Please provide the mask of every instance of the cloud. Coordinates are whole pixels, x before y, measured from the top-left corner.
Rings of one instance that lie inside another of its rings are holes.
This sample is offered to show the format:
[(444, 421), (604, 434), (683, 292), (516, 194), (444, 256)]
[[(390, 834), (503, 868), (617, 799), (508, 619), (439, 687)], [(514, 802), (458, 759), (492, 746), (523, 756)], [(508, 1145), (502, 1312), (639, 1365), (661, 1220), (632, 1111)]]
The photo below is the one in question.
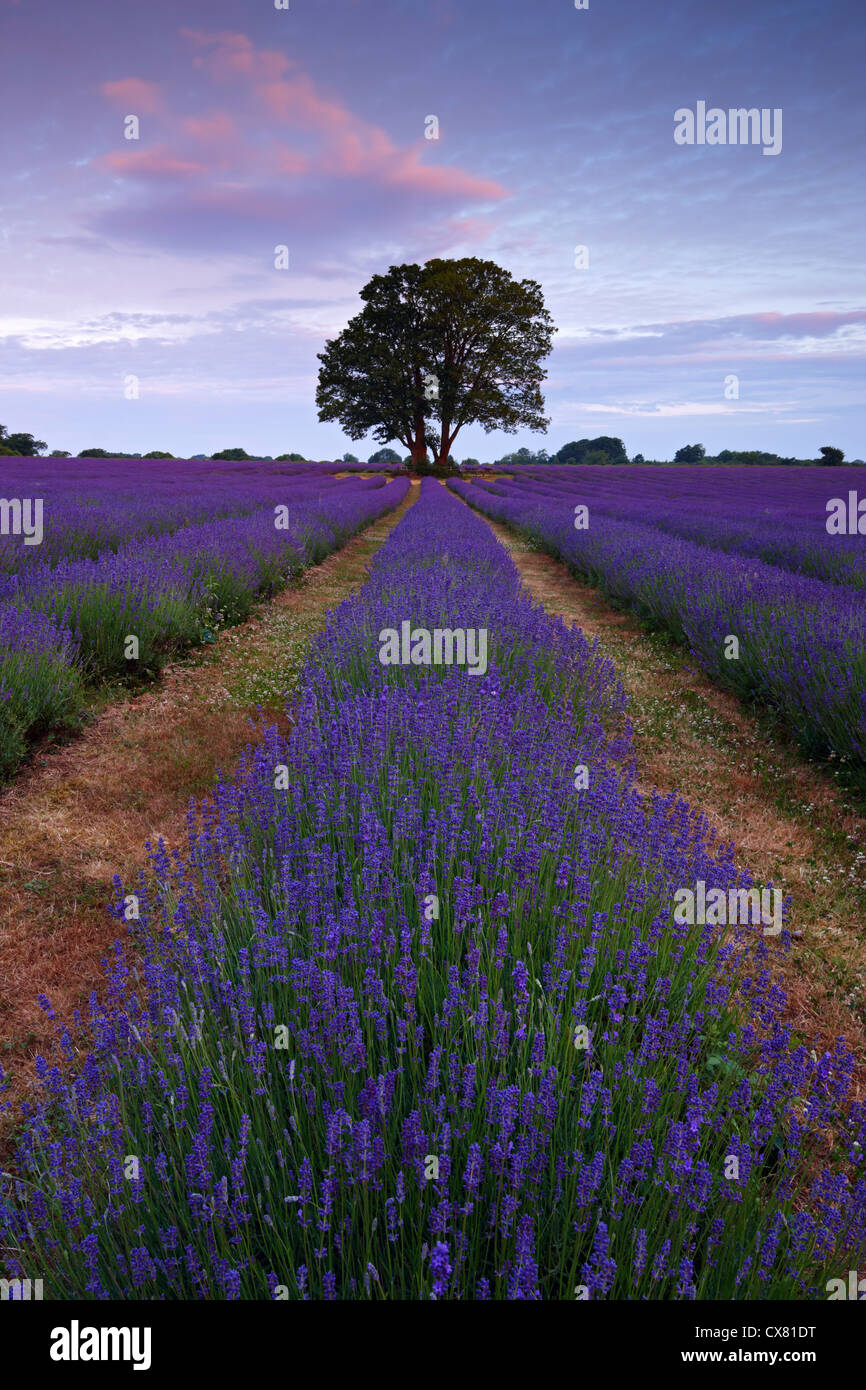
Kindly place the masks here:
[(184, 179), (201, 175), (207, 172), (206, 166), (199, 162), (179, 158), (162, 145), (148, 150), (134, 151), (117, 151), (102, 157), (97, 164), (117, 174), (139, 178), (170, 179)]
[[(102, 85), (105, 97), (121, 104), (158, 107), (154, 143), (138, 150), (119, 148), (92, 161), (92, 166), (128, 183), (128, 192), (98, 201), (88, 218), (89, 230), (129, 242), (195, 254), (206, 243), (214, 252), (264, 255), (264, 247), (287, 241), (299, 266), (317, 253), (323, 237), (354, 261), (360, 237), (373, 254), (392, 254), (395, 226), (417, 254), (432, 242), (442, 252), (456, 239), (484, 241), (493, 225), (485, 219), (463, 216), (472, 205), (496, 203), (511, 195), (498, 181), (451, 164), (427, 162), (435, 153), (426, 139), (398, 145), (384, 129), (353, 112), (342, 98), (321, 90), (297, 62), (277, 51), (258, 47), (245, 34), (180, 30), (192, 50), (191, 61), (212, 87), (215, 100), (203, 111), (175, 113), (152, 85), (133, 78)], [(351, 221), (344, 216), (347, 205), (354, 209)]]
[(159, 342), (186, 342), (191, 338), (218, 332), (218, 325), (208, 322), (207, 316), (196, 317), (177, 314), (124, 313), (117, 311), (95, 317), (76, 320), (26, 319), (0, 318), (0, 346), (14, 352), (54, 352), (103, 345), (129, 345), (148, 340)]
[(100, 90), (107, 99), (127, 112), (153, 114), (160, 110), (162, 103), (159, 87), (156, 83), (133, 77), (101, 83)]
[(309, 166), (309, 161), (305, 155), (298, 151), (281, 143), (277, 143), (273, 148), (271, 167), (273, 172), (279, 174), (297, 174), (305, 172)]
[(224, 111), (215, 111), (206, 116), (185, 118), (182, 123), (182, 129), (193, 138), (206, 143), (216, 142), (229, 142), (234, 140), (238, 133), (236, 124), (232, 116)]
[(827, 311), (817, 311), (784, 315), (777, 312), (768, 312), (744, 317), (755, 332), (765, 328), (768, 335), (775, 338), (800, 337), (824, 337), (838, 333), (842, 329), (866, 324), (866, 309), (842, 313)]
[[(421, 139), (405, 149), (398, 148), (384, 130), (353, 113), (340, 99), (322, 93), (298, 64), (276, 50), (258, 49), (247, 36), (226, 31), (214, 33), (185, 29), (180, 32), (197, 50), (193, 62), (218, 82), (239, 81), (270, 117), (300, 133), (319, 138), (315, 170), (330, 176), (366, 177), (373, 181), (434, 197), (494, 201), (508, 196), (508, 191), (495, 180), (475, 176), (452, 166), (423, 164), (421, 157), (431, 143)], [(306, 172), (312, 162), (293, 150), (288, 172)]]
[(672, 402), (648, 404), (621, 403), (611, 404), (578, 402), (569, 404), (567, 408), (583, 412), (609, 414), (623, 417), (653, 419), (689, 417), (730, 416), (742, 414), (757, 414), (780, 413), (797, 407), (790, 404), (775, 402), (765, 402), (733, 405), (728, 402)]
[(179, 31), (200, 53), (192, 61), (197, 68), (206, 68), (218, 79), (239, 75), (247, 76), (259, 82), (274, 81), (295, 65), (282, 54), (274, 50), (257, 50), (252, 41), (245, 35), (229, 31), (209, 32), (184, 28)]
[(510, 195), (500, 184), (453, 165), (425, 164), (427, 141), (398, 146), (384, 130), (357, 117), (342, 104), (318, 95), (306, 75), (290, 72), (296, 97), (291, 120), (263, 121), (255, 87), (261, 75), (288, 70), (290, 61), (277, 54), (270, 58), (236, 36), (206, 50), (208, 79), (235, 84), (230, 110), (215, 102), (205, 110), (176, 116), (164, 108), (158, 119), (155, 143), (140, 150), (117, 149), (92, 161), (92, 166), (123, 182), (110, 199), (96, 199), (83, 218), (87, 230), (117, 243), (199, 256), (205, 245), (211, 254), (253, 256), (264, 268), (277, 242), (290, 245), (293, 272), (320, 260), (322, 243), (327, 240), (332, 258), (344, 257), (344, 268), (363, 274), (386, 258), (416, 260), (435, 254), (447, 254), (455, 244), (487, 240), (494, 224), (486, 217), (471, 217), (473, 205), (496, 202)]
[(769, 311), (709, 319), (690, 319), (656, 323), (586, 328), (561, 335), (557, 341), (558, 351), (615, 365), (653, 362), (659, 365), (726, 364), (731, 368), (748, 361), (790, 361), (801, 358), (851, 358), (866, 355), (866, 310), (785, 314)]

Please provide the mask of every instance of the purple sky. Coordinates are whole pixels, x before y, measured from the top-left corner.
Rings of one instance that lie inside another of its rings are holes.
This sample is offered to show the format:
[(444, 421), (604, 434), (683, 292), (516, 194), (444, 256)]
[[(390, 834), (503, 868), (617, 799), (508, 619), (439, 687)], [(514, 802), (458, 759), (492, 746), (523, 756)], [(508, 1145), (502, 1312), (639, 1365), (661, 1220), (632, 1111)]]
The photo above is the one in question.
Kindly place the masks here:
[[(4, 134), (0, 156), (0, 422), (32, 431), (54, 448), (167, 449), (181, 456), (240, 444), (252, 453), (369, 456), (373, 439), (353, 443), (315, 417), (316, 352), (362, 307), (357, 293), (371, 274), (432, 256), (482, 255), (540, 283), (558, 329), (545, 392), (551, 423), (546, 436), (463, 430), (453, 452), (487, 459), (524, 444), (554, 450), (570, 438), (621, 435), (629, 452), (666, 459), (684, 442), (812, 457), (825, 442), (864, 458), (866, 147), (863, 0), (591, 1), (584, 12), (565, 0), (294, 0), (282, 11), (269, 0), (74, 0), (0, 0), (0, 65)], [(782, 108), (782, 152), (767, 156), (760, 145), (676, 145), (675, 110), (714, 107)], [(140, 139), (124, 139), (126, 116), (139, 117)], [(273, 267), (278, 244), (289, 246), (289, 270)], [(439, 140), (425, 140), (425, 118), (438, 117)], [(725, 398), (725, 377), (739, 377), (739, 398)], [(577, 245), (588, 247), (589, 268), (574, 268)], [(139, 378), (139, 399), (124, 398), (129, 375)]]

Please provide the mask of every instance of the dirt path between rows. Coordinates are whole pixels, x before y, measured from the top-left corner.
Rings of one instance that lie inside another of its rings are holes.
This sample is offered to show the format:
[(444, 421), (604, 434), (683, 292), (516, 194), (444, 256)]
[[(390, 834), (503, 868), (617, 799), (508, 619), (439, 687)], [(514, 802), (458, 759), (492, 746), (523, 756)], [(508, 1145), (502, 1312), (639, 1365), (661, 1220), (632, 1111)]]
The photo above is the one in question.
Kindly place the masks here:
[(790, 952), (776, 962), (788, 999), (787, 1020), (806, 1044), (820, 1053), (832, 1049), (835, 1038), (844, 1036), (860, 1061), (854, 1084), (858, 1100), (866, 1091), (866, 815), (823, 768), (807, 761), (784, 735), (733, 697), (717, 689), (684, 652), (662, 637), (648, 633), (633, 616), (613, 608), (599, 591), (575, 578), (561, 562), (529, 546), (505, 526), (485, 518), (516, 564), (527, 590), (551, 613), (579, 626), (614, 663), (629, 696), (641, 788), (677, 793), (706, 815), (723, 843), (734, 842), (738, 860), (758, 881), (782, 888), (792, 898), (788, 924), (796, 934)]
[(33, 1058), (53, 1050), (54, 1025), (38, 1004), (37, 995), (47, 994), (59, 1019), (66, 1019), (103, 983), (102, 961), (123, 929), (107, 912), (115, 873), (129, 884), (146, 862), (145, 842), (163, 838), (169, 847), (186, 845), (185, 820), (192, 797), (206, 798), (222, 767), (228, 774), (245, 748), (258, 740), (264, 723), (289, 728), (284, 706), (297, 684), (311, 640), (321, 628), (326, 613), (366, 581), (369, 561), (418, 494), (414, 486), (403, 503), (260, 607), (246, 623), (221, 631), (215, 644), (168, 668), (157, 686), (105, 708), (79, 736), (34, 758), (0, 796), (0, 1063), (10, 1082), (0, 1114), (0, 1149), (20, 1111), (19, 1102), (33, 1085)]

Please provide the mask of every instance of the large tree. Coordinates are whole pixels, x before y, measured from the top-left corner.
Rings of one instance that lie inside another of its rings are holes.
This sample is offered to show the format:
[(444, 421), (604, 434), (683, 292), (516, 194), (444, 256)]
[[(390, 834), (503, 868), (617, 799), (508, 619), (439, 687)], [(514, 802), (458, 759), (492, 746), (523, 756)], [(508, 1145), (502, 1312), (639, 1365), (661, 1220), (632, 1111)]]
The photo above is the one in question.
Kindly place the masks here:
[(386, 275), (375, 276), (360, 292), (366, 306), (322, 352), (317, 399), (320, 420), (338, 420), (350, 438), (357, 439), (371, 431), (379, 443), (396, 438), (409, 450), (413, 468), (423, 467), (429, 447), (435, 451), (435, 467), (446, 472), (455, 439), (465, 424), (478, 423), (488, 432), (497, 429), (513, 433), (520, 427), (546, 430), (540, 386), (545, 374), (540, 360), (549, 353), (554, 329), (536, 281), (518, 281), (493, 262), (467, 258), (460, 260), (433, 259), (424, 265), (392, 266)]

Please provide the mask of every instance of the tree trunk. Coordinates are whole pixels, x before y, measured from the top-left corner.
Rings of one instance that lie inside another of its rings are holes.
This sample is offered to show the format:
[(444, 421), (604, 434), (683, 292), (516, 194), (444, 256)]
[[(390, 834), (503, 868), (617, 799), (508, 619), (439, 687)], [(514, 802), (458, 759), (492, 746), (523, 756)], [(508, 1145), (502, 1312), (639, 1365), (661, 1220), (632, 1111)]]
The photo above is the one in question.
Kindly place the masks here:
[(415, 416), (414, 424), (415, 428), (410, 450), (411, 458), (411, 467), (413, 471), (418, 472), (420, 466), (426, 458), (427, 450), (425, 418), (422, 412)]
[(439, 451), (435, 460), (435, 467), (438, 472), (447, 472), (448, 462), (450, 451), (454, 436), (451, 436), (447, 426), (449, 422), (443, 420)]

